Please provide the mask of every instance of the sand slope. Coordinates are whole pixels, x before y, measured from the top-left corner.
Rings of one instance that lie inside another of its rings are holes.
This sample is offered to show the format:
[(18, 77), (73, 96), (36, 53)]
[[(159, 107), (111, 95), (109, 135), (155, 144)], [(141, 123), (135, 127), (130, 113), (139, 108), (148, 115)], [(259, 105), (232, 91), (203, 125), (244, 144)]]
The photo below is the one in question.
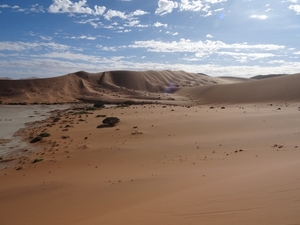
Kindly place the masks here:
[(248, 79), (222, 77), (224, 78), (213, 78), (203, 74), (199, 74), (187, 73), (183, 71), (147, 71), (143, 72), (129, 71), (111, 71), (94, 74), (81, 71), (81, 72), (74, 73), (59, 77), (43, 79), (19, 80), (0, 80), (0, 100), (6, 102), (55, 102), (90, 101), (121, 102), (127, 101), (178, 104), (191, 104), (190, 100), (194, 100), (192, 104), (228, 104), (270, 102), (294, 102), (300, 100), (300, 74), (270, 77), (256, 80)]
[(95, 101), (99, 100), (111, 102), (119, 102), (139, 100), (168, 100), (168, 97), (163, 95), (167, 92), (172, 92), (174, 87), (180, 88), (183, 87), (204, 85), (218, 83), (211, 77), (201, 74), (192, 74), (181, 71), (148, 71), (144, 72), (124, 71), (114, 71), (92, 74), (81, 71), (79, 72), (59, 77), (43, 79), (19, 80), (0, 80), (0, 97), (2, 101), (7, 102), (63, 102), (83, 100)]
[[(224, 109), (205, 107), (190, 107), (150, 105), (94, 111), (94, 114), (76, 114), (72, 112), (60, 113), (60, 121), (53, 123), (53, 118), (45, 122), (43, 127), (28, 129), (24, 134), (27, 140), (43, 131), (52, 134), (40, 143), (32, 144), (41, 147), (41, 151), (31, 153), (26, 157), (18, 159), (16, 167), (23, 166), (21, 170), (10, 169), (0, 170), (0, 224), (11, 225), (19, 224), (28, 225), (49, 224), (74, 225), (129, 224), (133, 225), (182, 224), (196, 225), (201, 224), (217, 225), (248, 224), (270, 224), (274, 225), (291, 224), (300, 224), (300, 191), (299, 172), (300, 168), (299, 115), (298, 104), (280, 105), (228, 106)], [(122, 120), (115, 128), (96, 129), (103, 119), (96, 117), (98, 114), (118, 117)], [(32, 164), (34, 159), (43, 159), (43, 161)]]
[(196, 101), (200, 104), (222, 104), (255, 103), (262, 103), (285, 102), (300, 102), (300, 74), (295, 74), (293, 75), (282, 76), (246, 82), (242, 82), (238, 83), (209, 86), (205, 86), (201, 87), (183, 89), (179, 90), (177, 94), (183, 95), (185, 94), (189, 95), (192, 99)]

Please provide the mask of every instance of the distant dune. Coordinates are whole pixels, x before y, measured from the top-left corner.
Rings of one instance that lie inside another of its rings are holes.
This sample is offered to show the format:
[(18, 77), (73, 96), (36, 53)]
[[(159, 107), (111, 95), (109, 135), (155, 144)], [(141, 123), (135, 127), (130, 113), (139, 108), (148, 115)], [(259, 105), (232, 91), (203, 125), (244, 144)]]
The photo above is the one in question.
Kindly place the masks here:
[(188, 73), (181, 71), (147, 71), (143, 72), (129, 71), (110, 71), (93, 74), (81, 71), (58, 77), (42, 79), (6, 80), (0, 80), (0, 100), (5, 103), (18, 102), (26, 102), (31, 103), (35, 102), (42, 103), (89, 101), (102, 101), (116, 103), (128, 101), (139, 102), (154, 102), (178, 104), (230, 104), (245, 103), (268, 102), (294, 102), (300, 100), (300, 74), (281, 76), (267, 76), (268, 79), (264, 79), (260, 76), (251, 79), (227, 77), (214, 78), (204, 74)]
[(258, 75), (250, 78), (253, 79), (259, 79), (274, 78), (275, 77), (289, 75), (287, 74), (271, 74), (267, 75)]
[(250, 103), (261, 103), (284, 102), (296, 102), (300, 101), (300, 74), (293, 74), (295, 75), (281, 76), (272, 78), (256, 80), (247, 82), (242, 82), (238, 83), (209, 86), (205, 86), (196, 88), (190, 88), (179, 90), (179, 94), (183, 95), (188, 94), (192, 99), (196, 101), (200, 104), (227, 104)]

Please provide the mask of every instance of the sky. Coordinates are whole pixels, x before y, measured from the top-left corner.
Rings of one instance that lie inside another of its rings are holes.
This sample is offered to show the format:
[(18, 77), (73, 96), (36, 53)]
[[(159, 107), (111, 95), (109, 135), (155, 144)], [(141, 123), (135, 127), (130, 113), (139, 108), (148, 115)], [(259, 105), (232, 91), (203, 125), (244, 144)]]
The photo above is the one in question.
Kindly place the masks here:
[(158, 70), (182, 70), (195, 73), (204, 73), (214, 77), (225, 76), (249, 77), (264, 74), (300, 73), (300, 0), (25, 0), (0, 0), (0, 77), (7, 77), (15, 79), (33, 77), (54, 77), (78, 71), (97, 72), (116, 70), (131, 70), (135, 71)]

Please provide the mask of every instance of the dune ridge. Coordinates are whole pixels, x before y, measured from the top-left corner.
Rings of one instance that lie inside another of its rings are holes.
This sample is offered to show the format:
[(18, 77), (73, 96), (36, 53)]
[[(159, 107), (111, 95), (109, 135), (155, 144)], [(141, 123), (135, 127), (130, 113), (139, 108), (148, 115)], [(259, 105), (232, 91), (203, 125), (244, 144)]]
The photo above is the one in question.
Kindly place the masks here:
[(227, 84), (217, 85), (212, 86), (212, 85), (194, 88), (181, 89), (177, 93), (181, 95), (187, 94), (194, 100), (199, 104), (228, 104), (251, 103), (261, 103), (284, 102), (300, 102), (300, 91), (299, 87), (300, 81), (300, 74), (295, 74), (293, 75), (281, 76), (265, 79), (255, 80), (251, 80), (247, 82), (243, 82)]
[(187, 104), (191, 104), (190, 99), (195, 104), (229, 104), (282, 101), (293, 102), (300, 100), (300, 90), (298, 87), (300, 83), (300, 74), (287, 75), (283, 76), (267, 76), (268, 79), (253, 79), (224, 77), (216, 78), (203, 74), (188, 73), (183, 71), (146, 71), (142, 72), (134, 71), (110, 71), (92, 74), (82, 71), (58, 77), (41, 79), (17, 80), (0, 80), (0, 99), (4, 102), (26, 102), (30, 103), (37, 102), (47, 102), (51, 103), (60, 102), (99, 101), (114, 103), (118, 103), (127, 101), (157, 103)]

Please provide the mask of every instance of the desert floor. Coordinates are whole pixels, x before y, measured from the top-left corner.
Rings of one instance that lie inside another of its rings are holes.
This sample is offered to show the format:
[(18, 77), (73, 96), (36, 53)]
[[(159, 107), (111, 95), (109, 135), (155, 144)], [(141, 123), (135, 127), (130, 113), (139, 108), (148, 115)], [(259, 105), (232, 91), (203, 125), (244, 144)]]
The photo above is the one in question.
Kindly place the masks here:
[[(35, 135), (47, 131), (51, 136), (31, 145), (41, 148), (39, 152), (28, 152), (13, 161), (15, 166), (0, 170), (0, 224), (7, 225), (61, 224), (65, 225), (128, 224), (134, 225), (181, 224), (231, 224), (268, 224), (277, 225), (300, 224), (300, 117), (299, 104), (261, 104), (257, 105), (239, 105), (220, 107), (200, 106), (190, 107), (154, 105), (139, 105), (121, 108), (112, 108), (92, 111), (93, 114), (76, 114), (71, 111), (57, 112), (52, 116), (61, 118), (55, 123), (52, 118), (39, 123), (40, 127), (30, 127), (22, 131), (22, 135), (28, 143)], [(115, 127), (97, 129), (104, 119), (96, 115), (116, 116), (121, 120)]]

